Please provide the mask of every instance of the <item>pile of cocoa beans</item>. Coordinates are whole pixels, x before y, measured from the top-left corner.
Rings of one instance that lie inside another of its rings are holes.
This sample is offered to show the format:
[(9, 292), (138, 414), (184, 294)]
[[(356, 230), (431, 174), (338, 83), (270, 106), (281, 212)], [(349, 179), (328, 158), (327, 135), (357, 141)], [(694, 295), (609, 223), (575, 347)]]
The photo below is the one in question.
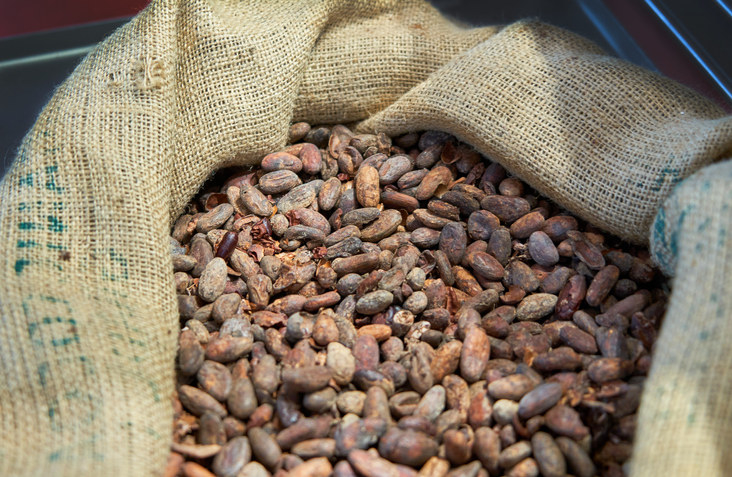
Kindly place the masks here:
[(173, 445), (165, 475), (193, 477), (328, 476), (461, 476), (622, 476), (630, 456), (640, 396), (669, 291), (645, 249), (629, 245), (573, 217), (467, 145), (441, 131), (410, 133), (392, 139), (382, 134), (355, 134), (343, 125), (321, 128), (298, 122), (290, 128), (290, 145), (263, 158), (259, 167), (223, 170), (207, 183), (170, 232), (181, 327), (178, 355)]

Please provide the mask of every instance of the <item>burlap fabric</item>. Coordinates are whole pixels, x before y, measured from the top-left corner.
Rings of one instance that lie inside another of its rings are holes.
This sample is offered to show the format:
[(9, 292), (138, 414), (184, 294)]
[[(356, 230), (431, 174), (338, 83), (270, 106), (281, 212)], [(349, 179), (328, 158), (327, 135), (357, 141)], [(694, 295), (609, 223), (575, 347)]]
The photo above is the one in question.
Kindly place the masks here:
[[(57, 91), (29, 133), (0, 189), (0, 314), (0, 475), (78, 476), (83, 475), (145, 476), (159, 473), (167, 456), (172, 422), (171, 397), (178, 324), (168, 240), (170, 223), (207, 177), (220, 166), (256, 163), (264, 153), (284, 146), (289, 122), (302, 119), (315, 123), (358, 122), (356, 129), (394, 134), (427, 128), (447, 130), (507, 167), (554, 200), (593, 223), (634, 242), (645, 242), (655, 213), (677, 183), (701, 167), (731, 154), (732, 119), (706, 100), (679, 85), (604, 54), (596, 46), (568, 32), (530, 21), (502, 28), (464, 29), (447, 21), (422, 1), (157, 1), (95, 49)], [(704, 171), (667, 202), (664, 219), (653, 230), (656, 255), (665, 257), (664, 268), (678, 277), (643, 403), (636, 455), (636, 475), (657, 475), (658, 469), (688, 470), (688, 475), (724, 475), (732, 471), (732, 464), (724, 453), (732, 417), (726, 398), (732, 389), (730, 303), (729, 210), (729, 169)]]

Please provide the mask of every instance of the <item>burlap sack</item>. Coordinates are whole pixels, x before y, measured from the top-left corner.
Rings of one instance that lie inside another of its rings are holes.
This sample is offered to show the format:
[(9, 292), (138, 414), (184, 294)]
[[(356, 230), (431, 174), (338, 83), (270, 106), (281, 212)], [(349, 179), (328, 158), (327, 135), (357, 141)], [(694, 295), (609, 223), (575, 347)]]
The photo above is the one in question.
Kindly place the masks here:
[[(552, 199), (593, 223), (634, 242), (645, 242), (655, 213), (675, 184), (701, 167), (731, 153), (732, 119), (704, 98), (672, 82), (609, 56), (581, 37), (539, 23), (523, 22), (504, 28), (463, 29), (451, 23), (422, 1), (156, 1), (94, 50), (58, 90), (29, 133), (0, 188), (0, 314), (0, 379), (0, 475), (156, 475), (165, 463), (171, 433), (174, 354), (178, 327), (168, 237), (171, 221), (217, 167), (257, 162), (265, 152), (284, 146), (289, 121), (358, 122), (357, 130), (396, 133), (427, 128), (447, 130), (509, 168)], [(724, 323), (730, 309), (730, 242), (720, 234), (729, 224), (729, 191), (713, 169), (707, 190), (703, 178), (683, 187), (669, 203), (654, 236), (677, 261), (677, 284), (642, 408), (636, 459), (636, 475), (656, 475), (657, 469), (693, 469), (690, 475), (724, 475), (732, 466), (723, 454), (732, 411), (724, 402), (732, 382), (728, 367), (732, 329)], [(708, 234), (695, 228), (701, 211), (709, 215)]]

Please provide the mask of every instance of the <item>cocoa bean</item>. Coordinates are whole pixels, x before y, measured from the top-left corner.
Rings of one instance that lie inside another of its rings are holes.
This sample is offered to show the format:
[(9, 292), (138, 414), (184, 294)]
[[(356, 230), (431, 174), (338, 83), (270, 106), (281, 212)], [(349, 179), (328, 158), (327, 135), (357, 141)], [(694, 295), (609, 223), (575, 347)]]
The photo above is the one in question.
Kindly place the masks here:
[(566, 459), (569, 469), (578, 477), (591, 477), (595, 475), (596, 469), (587, 453), (583, 450), (581, 446), (571, 439), (566, 437), (557, 437), (556, 442)]
[(545, 415), (545, 422), (547, 427), (557, 434), (569, 437), (578, 441), (589, 435), (589, 430), (582, 422), (579, 413), (569, 406), (563, 405), (557, 405), (548, 411)]
[(535, 232), (540, 230), (545, 220), (543, 216), (540, 212), (530, 212), (517, 219), (510, 227), (511, 235), (516, 238), (523, 239), (528, 238)]
[(438, 447), (436, 441), (430, 436), (418, 431), (412, 430), (404, 430), (396, 428), (392, 428), (380, 439), (378, 448), (380, 455), (395, 463), (416, 467), (422, 465), (429, 459), (437, 454)]
[(354, 181), (354, 188), (357, 200), (364, 207), (375, 207), (380, 203), (379, 180), (379, 174), (376, 168), (365, 164), (359, 168)]
[(277, 194), (288, 191), (302, 183), (302, 182), (295, 172), (286, 169), (267, 173), (260, 177), (258, 184), (259, 189), (265, 194)]
[(546, 293), (537, 293), (528, 296), (521, 301), (516, 309), (516, 318), (520, 321), (527, 321), (525, 320), (536, 321), (548, 315), (553, 312), (557, 303), (558, 296)]
[(482, 329), (476, 326), (472, 326), (468, 330), (465, 337), (461, 352), (460, 361), (460, 370), (463, 377), (469, 382), (474, 382), (480, 379), (485, 371), (486, 366), (490, 355), (490, 343), (488, 337)]
[(579, 307), (586, 294), (586, 282), (584, 276), (577, 274), (570, 278), (559, 294), (555, 309), (558, 318), (564, 320), (569, 320)]
[(301, 171), (303, 166), (302, 162), (298, 157), (283, 151), (280, 152), (272, 153), (265, 156), (260, 163), (261, 167), (264, 171), (271, 172), (281, 170), (288, 170), (297, 173)]
[(535, 262), (541, 265), (549, 267), (555, 265), (559, 260), (559, 255), (557, 250), (550, 238), (545, 232), (538, 230), (531, 233), (528, 243), (528, 247), (529, 253)]
[(556, 383), (546, 383), (538, 386), (523, 396), (519, 402), (518, 416), (523, 419), (527, 419), (531, 417), (542, 413), (548, 410), (558, 402), (562, 395), (562, 388), (560, 384)]
[(490, 195), (481, 200), (481, 207), (486, 210), (492, 213), (502, 221), (506, 223), (511, 223), (523, 216), (529, 213), (531, 207), (525, 199), (518, 197), (510, 197), (494, 195)]
[(300, 368), (287, 368), (282, 370), (282, 382), (292, 390), (297, 392), (306, 393), (316, 391), (326, 386), (328, 382), (331, 378), (332, 374), (329, 368), (324, 366), (308, 366)]

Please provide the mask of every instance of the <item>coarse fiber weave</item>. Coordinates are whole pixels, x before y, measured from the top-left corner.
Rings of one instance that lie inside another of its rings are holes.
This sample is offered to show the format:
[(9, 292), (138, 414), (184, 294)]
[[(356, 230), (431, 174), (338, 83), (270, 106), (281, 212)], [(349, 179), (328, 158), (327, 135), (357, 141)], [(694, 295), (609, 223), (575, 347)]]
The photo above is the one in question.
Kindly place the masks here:
[(469, 143), (572, 212), (632, 242), (649, 243), (665, 272), (676, 275), (675, 287), (642, 404), (634, 461), (634, 475), (730, 475), (732, 466), (726, 447), (732, 430), (732, 371), (731, 278), (730, 162), (713, 165), (678, 184), (699, 169), (732, 154), (732, 119), (708, 100), (671, 81), (603, 53), (597, 46), (571, 33), (536, 22), (521, 22), (502, 28), (465, 29), (452, 23), (423, 1), (255, 0), (153, 0), (149, 7), (98, 46), (60, 86), (25, 139), (0, 188), (0, 380), (0, 476), (157, 476), (164, 467), (171, 437), (174, 364), (178, 320), (168, 239), (171, 223), (207, 177), (219, 167), (257, 163), (265, 153), (284, 146), (290, 121), (318, 123), (357, 122), (356, 130), (394, 134), (423, 129), (442, 129)]

